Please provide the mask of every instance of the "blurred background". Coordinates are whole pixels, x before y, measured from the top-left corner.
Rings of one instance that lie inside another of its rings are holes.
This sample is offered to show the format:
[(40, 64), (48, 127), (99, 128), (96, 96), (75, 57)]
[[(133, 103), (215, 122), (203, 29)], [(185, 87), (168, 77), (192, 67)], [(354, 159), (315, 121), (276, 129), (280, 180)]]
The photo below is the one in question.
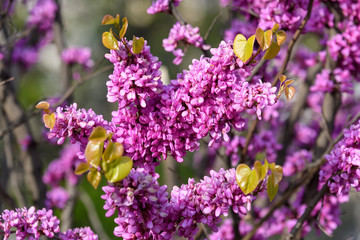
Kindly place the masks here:
[[(100, 25), (103, 16), (107, 14), (114, 16), (119, 13), (121, 18), (127, 17), (129, 25), (126, 37), (131, 39), (133, 35), (145, 38), (150, 46), (152, 54), (159, 57), (163, 64), (162, 69), (164, 83), (174, 79), (176, 75), (188, 66), (194, 58), (199, 58), (202, 52), (192, 46), (186, 54), (182, 63), (178, 66), (172, 64), (174, 56), (170, 53), (165, 51), (162, 46), (162, 40), (168, 37), (169, 31), (176, 21), (171, 15), (163, 14), (150, 15), (145, 12), (151, 4), (151, 0), (131, 0), (109, 1), (83, 0), (71, 1), (65, 0), (60, 3), (64, 24), (66, 43), (68, 47), (89, 47), (92, 51), (92, 58), (96, 65), (103, 66), (110, 65), (103, 55), (109, 51), (101, 43), (102, 32), (107, 31), (109, 27)], [(49, 97), (59, 96), (61, 90), (60, 81), (60, 60), (55, 44), (50, 44), (40, 51), (40, 61), (29, 71), (24, 72), (20, 69), (16, 70), (21, 77), (15, 80), (18, 98), (25, 109), (31, 111), (38, 102)], [(218, 0), (183, 0), (178, 8), (178, 10), (185, 20), (193, 26), (199, 27), (201, 36), (203, 36), (209, 31), (206, 43), (215, 48), (222, 39), (223, 31), (229, 27), (230, 15), (226, 8), (220, 8)], [(76, 204), (74, 214), (74, 226), (78, 227), (85, 226), (92, 226), (93, 231), (97, 229), (89, 219), (98, 219), (107, 236), (103, 236), (98, 232), (100, 239), (117, 239), (112, 233), (115, 225), (112, 217), (108, 218), (104, 217), (103, 201), (100, 197), (102, 193), (101, 186), (95, 191), (83, 177), (80, 183), (80, 190), (88, 193), (90, 197), (80, 197)], [(117, 108), (116, 103), (108, 103), (106, 99), (107, 88), (105, 84), (111, 71), (111, 69), (86, 81), (74, 92), (73, 101), (77, 103), (79, 108), (92, 109), (98, 114), (102, 114), (106, 120), (111, 120), (111, 112)], [(169, 191), (175, 185), (186, 183), (189, 177), (198, 177), (195, 173), (193, 162), (193, 154), (189, 153), (183, 164), (175, 164), (173, 158), (161, 163), (157, 170), (160, 174), (160, 184), (167, 184)], [(360, 221), (360, 194), (351, 194), (351, 201), (342, 205), (342, 224), (335, 232), (333, 239), (347, 239), (359, 231)], [(38, 114), (31, 121), (36, 139), (40, 144), (44, 157), (43, 158), (45, 166), (51, 161), (59, 156), (59, 147), (45, 143), (42, 139), (42, 123)], [(19, 2), (17, 7), (19, 11), (15, 12), (14, 21), (15, 26), (23, 26), (26, 20), (27, 15), (23, 5)], [(330, 239), (330, 236), (318, 235), (314, 232), (306, 237), (306, 239)], [(201, 146), (202, 151), (207, 151), (206, 146)], [(221, 163), (216, 166), (216, 170), (222, 167)], [(0, 152), (1, 157), (4, 152)]]

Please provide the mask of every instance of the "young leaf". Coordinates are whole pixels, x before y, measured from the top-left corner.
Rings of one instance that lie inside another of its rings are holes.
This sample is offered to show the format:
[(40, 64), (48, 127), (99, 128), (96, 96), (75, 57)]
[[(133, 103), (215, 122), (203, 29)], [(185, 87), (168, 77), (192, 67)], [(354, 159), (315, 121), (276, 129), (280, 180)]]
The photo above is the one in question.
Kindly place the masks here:
[(118, 50), (119, 50), (118, 43), (118, 42), (111, 31), (109, 32), (104, 32), (102, 36), (102, 42), (105, 47), (109, 49)]
[(133, 43), (132, 50), (134, 54), (138, 54), (142, 51), (145, 41), (144, 43), (144, 39), (143, 37), (137, 38), (134, 36), (133, 37)]
[(86, 162), (82, 162), (76, 167), (75, 172), (76, 175), (81, 175), (90, 169), (90, 165)]
[(110, 141), (107, 146), (105, 151), (104, 152), (102, 157), (104, 161), (109, 162), (113, 161), (114, 159), (122, 157), (124, 150), (123, 146), (122, 144), (117, 142), (113, 143), (114, 142)]
[(279, 185), (275, 183), (275, 178), (273, 173), (271, 173), (268, 179), (267, 186), (267, 193), (270, 200), (271, 201), (275, 198), (276, 194), (277, 194)]
[(87, 179), (92, 186), (93, 186), (96, 190), (101, 180), (101, 173), (94, 168), (91, 168), (91, 169), (87, 175)]
[(274, 33), (278, 31), (279, 27), (280, 27), (278, 23), (275, 23), (272, 29), (273, 34)]
[(128, 26), (128, 21), (126, 17), (125, 16), (122, 20), (123, 25), (122, 26), (121, 31), (120, 29), (119, 36), (121, 40), (124, 36), (127, 30)]
[(277, 186), (280, 182), (282, 178), (283, 174), (283, 170), (281, 166), (277, 165), (275, 165), (275, 166), (272, 170), (271, 168), (272, 173), (274, 176), (274, 181)]
[(257, 28), (256, 30), (255, 37), (256, 35), (256, 39), (260, 47), (264, 50), (265, 50), (264, 47), (265, 42), (264, 41), (264, 32), (261, 28)]
[(88, 141), (96, 141), (103, 142), (107, 139), (107, 135), (108, 136), (105, 128), (99, 126), (95, 128), (94, 128), (90, 135), (88, 139), (90, 140)]
[(294, 97), (296, 90), (295, 88), (291, 86), (292, 87), (286, 87), (285, 90), (285, 95), (288, 101), (289, 101)]
[(280, 75), (279, 79), (282, 84), (286, 79), (287, 77), (284, 75)]
[(110, 15), (105, 15), (102, 20), (101, 24), (104, 25), (109, 25), (113, 24), (115, 25), (119, 25), (120, 21), (120, 17), (118, 13), (116, 17), (117, 18), (115, 18)]
[(233, 46), (233, 49), (236, 56), (245, 63), (245, 62), (251, 58), (253, 51), (253, 47), (255, 39), (255, 35), (252, 35), (247, 41), (246, 39), (242, 34), (238, 34), (235, 38)]
[(265, 50), (269, 48), (272, 42), (272, 34), (273, 36), (272, 30), (267, 30), (266, 32), (265, 30), (264, 37), (264, 46), (263, 50)]
[(124, 157), (117, 158), (110, 162), (107, 162), (103, 161), (102, 164), (102, 168), (105, 172), (105, 176), (110, 183), (112, 183), (120, 181), (126, 177), (130, 172), (133, 166), (133, 162), (131, 158), (126, 156), (122, 156)]
[(258, 174), (259, 178), (259, 181), (263, 180), (266, 176), (268, 172), (268, 163), (266, 159), (265, 160), (264, 164), (263, 166), (259, 160), (255, 161), (254, 168)]
[(38, 103), (35, 107), (38, 109), (45, 109), (43, 110), (48, 109), (49, 109), (50, 105), (49, 103), (45, 101), (42, 101)]
[(276, 35), (277, 43), (279, 46), (285, 43), (286, 39), (286, 35), (287, 36), (285, 32), (282, 30), (281, 30), (277, 32)]
[(44, 114), (43, 116), (43, 120), (45, 124), (46, 127), (52, 130), (52, 129), (55, 125), (56, 120), (55, 117), (55, 113), (51, 113), (53, 114)]
[(88, 163), (95, 168), (96, 168), (99, 166), (103, 150), (103, 147), (104, 143), (99, 141), (89, 141), (86, 147), (85, 152), (85, 157)]
[(294, 80), (286, 80), (284, 84), (286, 85), (284, 86), (288, 86), (294, 82)]
[(250, 170), (250, 168), (245, 164), (241, 164), (237, 167), (236, 172), (236, 180), (241, 189), (244, 193), (246, 195), (250, 193), (255, 190), (259, 182), (259, 178), (258, 174), (254, 168), (254, 170)]
[(265, 53), (264, 57), (262, 58), (265, 59), (272, 59), (277, 56), (277, 55), (280, 50), (280, 46), (276, 43), (272, 42), (270, 46)]

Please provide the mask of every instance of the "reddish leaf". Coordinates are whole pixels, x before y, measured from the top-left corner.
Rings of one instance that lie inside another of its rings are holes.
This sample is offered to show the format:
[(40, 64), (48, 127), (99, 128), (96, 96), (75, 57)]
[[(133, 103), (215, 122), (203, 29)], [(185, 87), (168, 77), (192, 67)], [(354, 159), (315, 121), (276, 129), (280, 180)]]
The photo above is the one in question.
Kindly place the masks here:
[(51, 113), (53, 114), (48, 115), (50, 114), (44, 114), (43, 116), (43, 120), (45, 124), (46, 127), (50, 129), (52, 129), (55, 125), (56, 120), (55, 117), (55, 113)]
[(93, 186), (96, 190), (101, 180), (101, 173), (94, 168), (91, 168), (91, 169), (87, 175), (87, 179), (92, 186)]
[(117, 18), (115, 18), (110, 15), (105, 15), (102, 20), (101, 24), (104, 25), (111, 25), (109, 24), (119, 25), (120, 21), (120, 17), (118, 13), (116, 17)]
[(37, 110), (38, 109), (44, 109), (44, 110), (49, 108), (50, 106), (50, 104), (49, 103), (45, 101), (42, 101), (40, 102), (36, 105)]
[(292, 87), (286, 87), (285, 90), (285, 95), (288, 101), (290, 101), (295, 95), (296, 90), (295, 88), (291, 86)]
[(120, 29), (119, 36), (121, 40), (124, 36), (127, 30), (128, 26), (128, 21), (126, 17), (125, 16), (122, 20), (123, 25), (122, 26), (121, 31)]

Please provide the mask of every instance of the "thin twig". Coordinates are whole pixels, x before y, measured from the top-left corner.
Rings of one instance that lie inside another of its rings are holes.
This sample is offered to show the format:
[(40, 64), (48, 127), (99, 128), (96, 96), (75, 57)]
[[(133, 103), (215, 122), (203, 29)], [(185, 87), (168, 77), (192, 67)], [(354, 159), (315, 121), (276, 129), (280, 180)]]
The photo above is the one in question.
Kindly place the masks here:
[(14, 80), (15, 78), (16, 77), (13, 77), (9, 78), (5, 80), (0, 82), (0, 86), (5, 84), (9, 82)]
[(213, 28), (215, 24), (218, 19), (223, 13), (221, 11), (213, 20), (204, 36), (204, 42), (208, 37), (208, 36)]

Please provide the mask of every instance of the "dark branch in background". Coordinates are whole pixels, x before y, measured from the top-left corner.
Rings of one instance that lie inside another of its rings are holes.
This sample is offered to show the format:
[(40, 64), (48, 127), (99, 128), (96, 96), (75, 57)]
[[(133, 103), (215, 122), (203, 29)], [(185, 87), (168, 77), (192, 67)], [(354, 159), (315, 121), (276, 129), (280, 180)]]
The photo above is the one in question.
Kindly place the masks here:
[[(308, 5), (306, 17), (302, 20), (301, 24), (293, 36), (288, 46), (287, 53), (285, 59), (281, 68), (276, 76), (273, 81), (272, 84), (273, 87), (277, 85), (279, 78), (285, 71), (288, 63), (291, 57), (291, 54), (294, 46), (300, 35), (311, 15), (312, 9), (313, 4), (314, 0), (310, 0)], [(247, 149), (254, 134), (258, 123), (259, 121), (257, 118), (253, 123), (250, 130), (247, 135), (246, 139), (246, 143), (242, 151), (242, 156), (241, 161), (245, 161), (242, 159), (246, 156), (247, 152)]]
[(321, 189), (315, 196), (308, 205), (304, 212), (301, 216), (297, 221), (297, 222), (291, 231), (286, 238), (286, 240), (290, 240), (294, 239), (296, 235), (301, 228), (305, 221), (306, 221), (317, 204), (325, 195), (328, 191), (329, 190), (328, 185), (326, 182)]
[[(72, 86), (67, 89), (58, 102), (54, 105), (51, 107), (55, 107), (59, 106), (66, 101), (66, 99), (74, 93), (77, 88), (81, 86), (84, 82), (96, 76), (113, 68), (113, 66), (112, 65), (108, 65), (98, 69), (99, 70), (90, 73), (83, 77), (79, 80), (75, 82)], [(31, 110), (27, 113), (26, 113), (20, 118), (16, 121), (11, 122), (7, 127), (7, 128), (0, 131), (0, 139), (4, 137), (4, 136), (21, 125), (25, 122), (29, 120), (33, 117), (36, 116), (42, 112), (38, 110), (34, 110), (35, 106), (30, 108)]]
[(210, 33), (218, 19), (223, 13), (221, 11), (213, 20), (204, 36), (204, 40), (205, 42), (208, 37)]

